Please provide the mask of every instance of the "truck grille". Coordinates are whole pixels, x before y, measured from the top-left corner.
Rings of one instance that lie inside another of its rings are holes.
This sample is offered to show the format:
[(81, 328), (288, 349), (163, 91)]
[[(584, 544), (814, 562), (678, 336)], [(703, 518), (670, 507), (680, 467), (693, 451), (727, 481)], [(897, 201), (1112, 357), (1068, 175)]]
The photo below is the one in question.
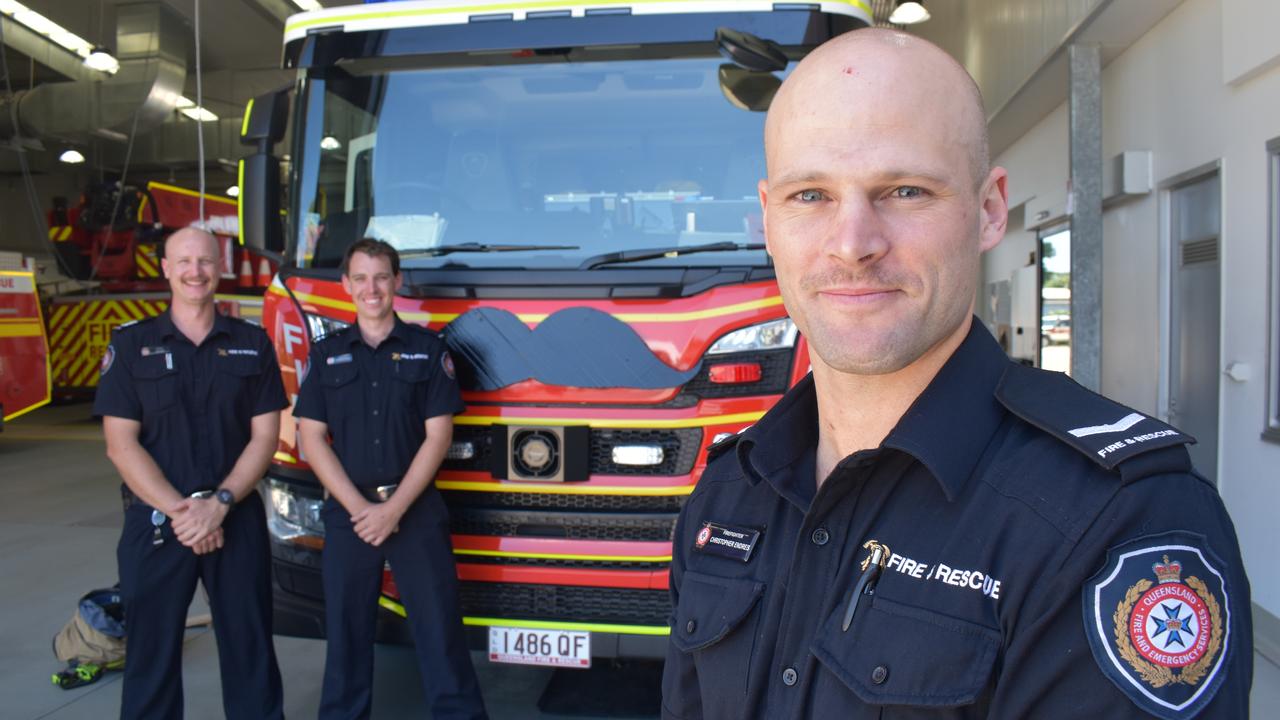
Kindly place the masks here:
[[(600, 428), (591, 430), (589, 473), (594, 474), (622, 475), (671, 476), (685, 475), (691, 471), (700, 448), (702, 433), (701, 428), (660, 429), (627, 429)], [(446, 459), (441, 467), (447, 470), (492, 472), (495, 467), (505, 467), (506, 448), (496, 441), (490, 426), (454, 426), (453, 443), (470, 442), (475, 454), (468, 459)], [(613, 463), (612, 456), (613, 448), (619, 445), (656, 445), (663, 449), (663, 462), (652, 466), (626, 466)]]
[(648, 590), (558, 586), (504, 583), (462, 582), (458, 588), (463, 614), (472, 616), (595, 623), (612, 623), (666, 626), (671, 608), (668, 591), (662, 590)]
[(540, 512), (482, 509), (455, 507), (450, 511), (450, 529), (453, 534), (517, 537), (543, 537), (590, 540), (671, 541), (677, 516), (673, 514), (645, 514)]

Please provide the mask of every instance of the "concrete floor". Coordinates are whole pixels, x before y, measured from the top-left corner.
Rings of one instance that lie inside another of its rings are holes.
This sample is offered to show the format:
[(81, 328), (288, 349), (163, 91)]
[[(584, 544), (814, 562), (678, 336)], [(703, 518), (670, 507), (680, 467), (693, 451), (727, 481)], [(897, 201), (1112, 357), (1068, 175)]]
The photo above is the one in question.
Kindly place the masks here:
[[(112, 672), (93, 685), (65, 692), (51, 685), (48, 678), (58, 667), (49, 642), (70, 616), (81, 593), (116, 582), (115, 547), (121, 522), (117, 476), (104, 457), (100, 426), (89, 418), (88, 404), (44, 408), (8, 425), (0, 437), (0, 576), (3, 580), (4, 611), (0, 618), (0, 716), (14, 720), (72, 720), (116, 717), (120, 698), (120, 675)], [(547, 669), (492, 665), (482, 656), (474, 657), (488, 707), (494, 720), (565, 717), (540, 713), (536, 704), (552, 675)], [(382, 646), (378, 647), (374, 718), (416, 717), (426, 713), (411, 649)], [(284, 681), (286, 715), (293, 717), (315, 717), (323, 662), (323, 641), (279, 637), (275, 639)], [(183, 672), (188, 719), (222, 718), (215, 642), (211, 630), (200, 628), (188, 632)], [(1280, 717), (1280, 668), (1257, 656), (1251, 711), (1256, 718)], [(634, 673), (606, 669), (602, 675), (567, 670), (571, 694), (575, 683), (618, 687), (634, 683)], [(191, 614), (205, 613), (199, 592)], [(614, 717), (644, 717), (630, 713)]]

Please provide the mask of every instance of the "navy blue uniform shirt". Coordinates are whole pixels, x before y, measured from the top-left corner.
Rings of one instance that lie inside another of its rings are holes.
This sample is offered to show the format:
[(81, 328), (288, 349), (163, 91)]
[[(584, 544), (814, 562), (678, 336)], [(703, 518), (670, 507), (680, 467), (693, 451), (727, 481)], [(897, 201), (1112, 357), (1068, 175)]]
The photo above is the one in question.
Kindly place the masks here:
[(432, 417), (462, 413), (465, 408), (445, 344), (433, 331), (403, 323), (397, 316), (393, 330), (376, 349), (364, 344), (357, 324), (322, 338), (313, 345), (305, 378), (294, 411), (294, 416), (325, 422), (332, 437), (334, 451), (355, 486), (372, 487), (399, 482), (426, 438), (425, 421)]
[(230, 472), (251, 438), (251, 421), (254, 416), (280, 410), (288, 405), (273, 347), (263, 329), (247, 322), (217, 314), (211, 332), (198, 347), (174, 327), (169, 311), (158, 316), (116, 328), (104, 359), (93, 408), (94, 416), (113, 416), (141, 422), (139, 442), (154, 459), (167, 480), (183, 495), (217, 487)]
[[(879, 447), (845, 457), (817, 490), (815, 479), (817, 404), (811, 376), (794, 388), (755, 426), (714, 448), (716, 455), (681, 513), (673, 546), (671, 639), (663, 682), (664, 718), (1023, 718), (1246, 717), (1252, 670), (1250, 596), (1233, 527), (1213, 486), (1191, 470), (1182, 433), (1083, 389), (1063, 376), (1012, 364), (977, 320), (966, 339)], [(863, 573), (868, 580), (847, 630), (843, 621)], [(879, 548), (883, 566), (867, 562)]]

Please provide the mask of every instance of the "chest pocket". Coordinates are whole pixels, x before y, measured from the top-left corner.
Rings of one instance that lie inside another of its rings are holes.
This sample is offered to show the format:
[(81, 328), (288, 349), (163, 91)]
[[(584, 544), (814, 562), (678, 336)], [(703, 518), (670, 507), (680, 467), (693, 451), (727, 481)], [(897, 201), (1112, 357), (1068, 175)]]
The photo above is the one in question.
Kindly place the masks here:
[(218, 372), (214, 389), (215, 394), (219, 396), (240, 398), (246, 395), (252, 384), (252, 379), (261, 373), (261, 365), (258, 358), (249, 356), (243, 357), (232, 356), (215, 358)]
[(422, 407), (425, 393), (425, 382), (430, 378), (428, 360), (400, 360), (392, 361), (389, 376), (394, 379), (393, 392), (404, 407), (414, 408)]
[[(984, 626), (889, 600), (881, 596), (872, 596), (866, 613), (860, 608), (858, 617), (847, 633), (840, 630), (845, 607), (841, 602), (819, 632), (812, 648), (815, 657), (845, 686), (864, 702), (873, 705), (897, 705), (913, 707), (954, 707), (974, 704), (985, 697), (1000, 643), (999, 632)], [(884, 718), (895, 717), (887, 708)]]
[(171, 409), (176, 406), (179, 398), (178, 373), (173, 364), (172, 356), (167, 354), (157, 354), (138, 358), (131, 366), (130, 373), (145, 415), (153, 415)]
[[(759, 615), (757, 608), (765, 587), (763, 583), (744, 578), (725, 578), (686, 570), (683, 576), (670, 641), (681, 652), (691, 654), (697, 667), (704, 698), (738, 699), (746, 694)], [(733, 716), (738, 710), (723, 715), (705, 707), (708, 716)]]

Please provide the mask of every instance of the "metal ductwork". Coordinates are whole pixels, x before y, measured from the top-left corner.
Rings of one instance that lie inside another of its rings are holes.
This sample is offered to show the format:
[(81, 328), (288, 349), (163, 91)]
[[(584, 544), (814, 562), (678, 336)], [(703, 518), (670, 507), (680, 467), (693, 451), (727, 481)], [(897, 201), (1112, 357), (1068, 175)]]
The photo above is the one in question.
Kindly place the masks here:
[[(44, 84), (28, 91), (16, 92), (9, 101), (0, 101), (0, 139), (12, 138), (18, 130), (23, 137), (82, 143), (93, 137), (125, 141), (134, 125), (135, 112), (137, 133), (149, 132), (170, 117), (184, 88), (189, 31), (182, 17), (162, 2), (145, 2), (117, 6), (116, 55), (120, 63), (119, 72), (103, 79)], [(17, 105), (17, 129), (12, 122), (12, 103)]]

